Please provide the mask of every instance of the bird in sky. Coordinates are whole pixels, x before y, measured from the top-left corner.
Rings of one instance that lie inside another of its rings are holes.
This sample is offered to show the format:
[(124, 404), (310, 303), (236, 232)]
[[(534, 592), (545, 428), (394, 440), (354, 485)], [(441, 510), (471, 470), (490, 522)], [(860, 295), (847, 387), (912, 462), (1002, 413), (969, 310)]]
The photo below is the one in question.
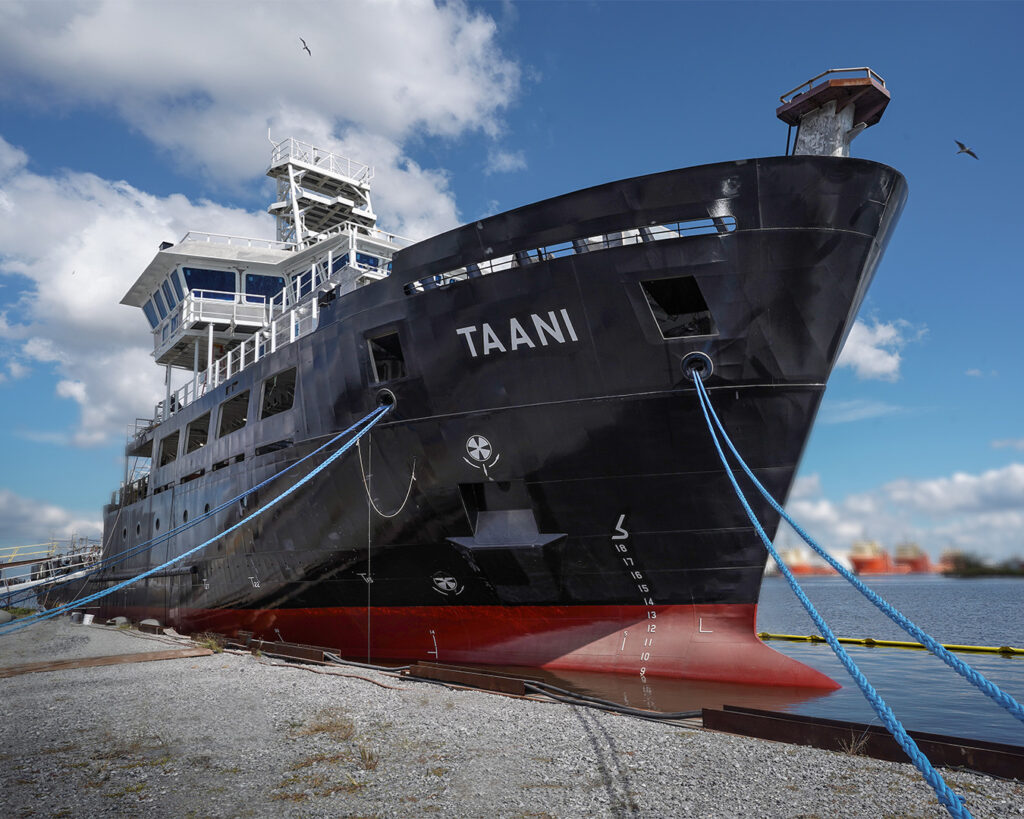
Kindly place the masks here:
[(302, 46), (305, 51), (311, 56), (311, 52), (305, 41), (301, 36), (300, 38), (299, 38), (302, 43)]
[(964, 153), (976, 159), (978, 159), (977, 155), (973, 151), (958, 140), (954, 140), (959, 148), (957, 154)]

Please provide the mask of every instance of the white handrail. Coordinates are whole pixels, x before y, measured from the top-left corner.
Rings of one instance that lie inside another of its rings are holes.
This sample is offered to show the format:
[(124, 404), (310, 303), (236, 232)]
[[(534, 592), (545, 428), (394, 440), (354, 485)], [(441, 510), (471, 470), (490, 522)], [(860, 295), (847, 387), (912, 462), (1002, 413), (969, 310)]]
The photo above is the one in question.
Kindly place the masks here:
[(253, 248), (289, 250), (295, 249), (295, 243), (267, 239), (243, 237), (221, 234), (194, 231), (190, 231), (181, 239), (181, 243), (188, 241), (204, 242), (211, 244), (223, 244), (233, 246), (243, 246)]

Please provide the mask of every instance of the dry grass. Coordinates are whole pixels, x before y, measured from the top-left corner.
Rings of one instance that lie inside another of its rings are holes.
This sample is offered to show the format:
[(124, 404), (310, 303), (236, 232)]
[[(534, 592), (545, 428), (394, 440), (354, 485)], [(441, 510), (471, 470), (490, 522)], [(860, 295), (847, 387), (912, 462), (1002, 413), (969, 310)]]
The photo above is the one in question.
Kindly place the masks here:
[(301, 736), (308, 736), (319, 733), (323, 733), (338, 741), (348, 741), (356, 734), (355, 724), (340, 710), (330, 710), (319, 713), (311, 723), (296, 732)]
[(867, 744), (869, 736), (865, 730), (859, 737), (851, 730), (851, 735), (849, 740), (840, 740), (839, 745), (843, 753), (856, 756), (862, 755)]
[(362, 768), (369, 771), (375, 770), (379, 764), (379, 756), (374, 750), (368, 747), (360, 745), (359, 747), (360, 763)]
[(222, 653), (227, 642), (226, 638), (222, 635), (211, 632), (201, 632), (191, 636), (192, 641), (198, 645), (217, 653)]

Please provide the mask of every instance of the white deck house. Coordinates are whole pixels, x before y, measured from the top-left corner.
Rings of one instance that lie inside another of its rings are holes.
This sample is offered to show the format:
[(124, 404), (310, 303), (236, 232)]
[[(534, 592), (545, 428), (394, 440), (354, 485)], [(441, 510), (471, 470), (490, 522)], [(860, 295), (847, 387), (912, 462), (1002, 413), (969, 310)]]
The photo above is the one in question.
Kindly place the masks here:
[[(190, 232), (176, 244), (165, 243), (120, 303), (141, 308), (153, 331), (155, 360), (167, 368), (167, 395), (156, 407), (153, 418), (138, 420), (129, 433), (129, 454), (142, 455), (153, 427), (266, 354), (314, 330), (318, 320), (318, 296), (325, 291), (338, 289), (340, 294), (388, 275), (393, 253), (411, 242), (378, 230), (369, 196), (373, 169), (291, 138), (275, 144), (268, 175), (277, 180), (278, 199), (268, 209), (277, 219), (277, 241)], [(193, 376), (185, 385), (171, 393), (172, 368), (188, 369)]]

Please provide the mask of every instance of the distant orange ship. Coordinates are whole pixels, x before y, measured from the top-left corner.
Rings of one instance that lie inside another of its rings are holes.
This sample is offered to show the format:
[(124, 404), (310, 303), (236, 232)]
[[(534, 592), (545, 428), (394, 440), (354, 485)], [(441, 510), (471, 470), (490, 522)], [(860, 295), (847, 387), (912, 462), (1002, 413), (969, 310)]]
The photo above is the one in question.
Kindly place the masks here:
[(861, 575), (894, 574), (905, 574), (911, 572), (907, 566), (895, 563), (889, 554), (876, 540), (854, 542), (849, 557), (856, 574)]
[[(793, 575), (807, 576), (812, 575), (833, 575), (837, 573), (819, 557), (803, 547), (798, 546), (780, 551), (780, 556)], [(780, 574), (773, 560), (768, 562), (766, 574), (774, 575)]]
[(937, 569), (931, 562), (929, 557), (916, 543), (906, 542), (895, 546), (895, 562), (897, 566), (906, 566), (910, 573), (933, 573)]

